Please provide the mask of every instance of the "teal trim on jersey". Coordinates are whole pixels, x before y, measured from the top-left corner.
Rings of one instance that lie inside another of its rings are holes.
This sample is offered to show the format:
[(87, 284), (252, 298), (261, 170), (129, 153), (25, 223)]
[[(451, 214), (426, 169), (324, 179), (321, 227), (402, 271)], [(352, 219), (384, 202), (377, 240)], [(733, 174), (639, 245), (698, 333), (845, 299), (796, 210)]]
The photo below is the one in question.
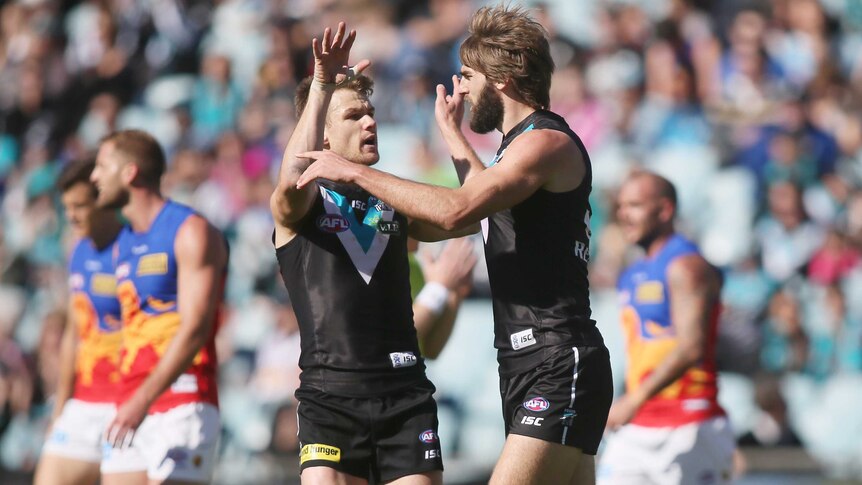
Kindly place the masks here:
[[(505, 153), (506, 149), (505, 149), (497, 155), (493, 159), (488, 166), (489, 167), (496, 165), (503, 156)], [(526, 133), (534, 129), (535, 125), (532, 123), (526, 127), (519, 135)]]
[[(373, 226), (364, 224), (364, 220), (379, 220), (380, 211), (375, 207), (370, 206), (362, 224), (358, 221), (355, 213), (345, 197), (338, 193), (328, 188), (324, 188), (338, 207), (341, 215), (349, 221), (349, 229), (355, 236), (363, 251), (368, 252), (373, 242), (377, 231), (376, 224)], [(376, 211), (376, 215), (369, 218), (372, 210)]]

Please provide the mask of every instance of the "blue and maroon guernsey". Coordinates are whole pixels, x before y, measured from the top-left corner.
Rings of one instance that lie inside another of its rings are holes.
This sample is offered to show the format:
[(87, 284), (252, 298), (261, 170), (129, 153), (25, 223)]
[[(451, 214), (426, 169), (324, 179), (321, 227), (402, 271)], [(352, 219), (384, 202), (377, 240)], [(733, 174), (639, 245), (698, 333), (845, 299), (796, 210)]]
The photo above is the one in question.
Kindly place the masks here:
[[(628, 366), (626, 380), (626, 391), (631, 392), (638, 388), (642, 383), (678, 344), (674, 328), (671, 321), (667, 268), (677, 258), (691, 254), (699, 254), (697, 247), (691, 242), (679, 235), (673, 235), (655, 257), (640, 260), (631, 265), (619, 278), (618, 289), (622, 307), (622, 324), (628, 352)], [(664, 389), (645, 403), (632, 420), (632, 424), (653, 427), (671, 427), (704, 420), (725, 414), (717, 402), (717, 378), (715, 358), (715, 345), (720, 304), (716, 304), (712, 310), (705, 345), (706, 350), (703, 361), (689, 370), (679, 379)]]
[[(180, 325), (180, 315), (177, 302), (178, 290), (178, 270), (174, 252), (175, 239), (180, 226), (195, 212), (191, 209), (171, 201), (167, 201), (147, 232), (137, 233), (127, 226), (118, 237), (119, 251), (117, 270), (118, 294), (122, 309), (123, 339), (120, 366), (121, 380), (119, 402), (123, 402), (131, 396), (153, 370), (175, 336)], [(197, 354), (192, 364), (150, 407), (149, 413), (162, 412), (183, 404), (201, 402), (218, 406), (216, 374), (215, 334), (217, 321), (207, 343)]]

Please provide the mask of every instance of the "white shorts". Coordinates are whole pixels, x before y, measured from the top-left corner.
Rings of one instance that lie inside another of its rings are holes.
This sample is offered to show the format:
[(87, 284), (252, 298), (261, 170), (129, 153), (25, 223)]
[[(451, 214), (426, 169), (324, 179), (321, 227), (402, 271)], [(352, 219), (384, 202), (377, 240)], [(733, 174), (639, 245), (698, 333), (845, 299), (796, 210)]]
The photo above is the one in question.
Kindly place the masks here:
[(115, 414), (115, 405), (111, 403), (99, 403), (83, 401), (75, 399), (69, 399), (65, 404), (60, 414), (54, 423), (43, 448), (43, 453), (97, 464), (102, 461), (103, 432)]
[(728, 420), (724, 417), (717, 417), (701, 422), (675, 427), (656, 428), (633, 425), (625, 425), (607, 438), (607, 446), (599, 458), (597, 469), (597, 484), (602, 485), (640, 485), (645, 484), (668, 485), (707, 485), (731, 483), (732, 477), (732, 465), (735, 442)]
[(106, 474), (146, 471), (149, 479), (156, 480), (172, 480), (207, 483), (211, 480), (217, 456), (218, 440), (221, 428), (218, 409), (210, 404), (198, 403), (190, 403), (173, 408), (165, 412), (148, 415), (137, 429), (131, 444), (128, 448), (114, 448), (103, 440), (104, 457), (101, 466), (101, 473)]

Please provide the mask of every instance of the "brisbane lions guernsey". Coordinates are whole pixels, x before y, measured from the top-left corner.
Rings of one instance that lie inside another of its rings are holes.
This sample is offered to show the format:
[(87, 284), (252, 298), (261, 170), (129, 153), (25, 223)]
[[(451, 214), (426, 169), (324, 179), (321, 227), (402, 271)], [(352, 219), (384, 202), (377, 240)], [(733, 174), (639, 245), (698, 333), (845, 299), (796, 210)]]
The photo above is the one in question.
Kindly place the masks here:
[(425, 380), (424, 363), (420, 355), (413, 320), (407, 251), (407, 219), (360, 188), (319, 181), (317, 187), (319, 193), (312, 207), (297, 229), (297, 235), (286, 244), (276, 249), (280, 269), (299, 323), (301, 342), (301, 384), (329, 393), (353, 397), (365, 397), (394, 391)]
[(73, 251), (69, 263), (71, 310), (77, 328), (78, 342), (75, 366), (75, 382), (73, 398), (89, 402), (115, 402), (117, 386), (119, 380), (118, 367), (121, 339), (121, 324), (120, 307), (117, 297), (117, 287), (114, 262), (116, 241), (101, 249), (97, 248), (89, 237), (79, 240)]
[(581, 185), (568, 192), (552, 193), (541, 188), (525, 200), (511, 208), (495, 213), (482, 222), (486, 258), (492, 295), (495, 325), (495, 339), (501, 376), (507, 377), (532, 370), (559, 348), (574, 345), (603, 345), (603, 340), (591, 316), (587, 267), (589, 258), (591, 169), (589, 157), (581, 141), (561, 117), (548, 111), (540, 110), (531, 114), (508, 132), (488, 170), (494, 170), (494, 165), (504, 163), (506, 149), (517, 137), (532, 130), (546, 129), (561, 131), (574, 141), (587, 168)]
[[(645, 258), (633, 264), (620, 276), (618, 287), (622, 309), (622, 324), (628, 352), (628, 366), (626, 380), (626, 392), (632, 392), (667, 356), (678, 344), (671, 318), (668, 287), (666, 274), (668, 266), (677, 258), (691, 254), (698, 254), (697, 246), (679, 235), (674, 235), (654, 258)], [(717, 402), (717, 379), (715, 357), (717, 325), (720, 308), (718, 303), (712, 310), (706, 337), (704, 358), (702, 362), (690, 369), (679, 379), (645, 402), (630, 423), (638, 425), (653, 427), (671, 427), (704, 420), (725, 414)]]
[[(180, 326), (180, 315), (177, 301), (178, 291), (178, 269), (174, 251), (175, 238), (180, 227), (194, 212), (191, 208), (167, 200), (147, 232), (137, 233), (127, 226), (120, 234), (118, 264), (116, 272), (123, 323), (123, 339), (120, 366), (121, 379), (119, 403), (126, 401), (151, 373), (175, 336)], [(192, 364), (150, 407), (149, 414), (163, 412), (183, 404), (200, 402), (218, 405), (216, 376), (215, 332), (217, 321), (207, 343), (196, 355)]]

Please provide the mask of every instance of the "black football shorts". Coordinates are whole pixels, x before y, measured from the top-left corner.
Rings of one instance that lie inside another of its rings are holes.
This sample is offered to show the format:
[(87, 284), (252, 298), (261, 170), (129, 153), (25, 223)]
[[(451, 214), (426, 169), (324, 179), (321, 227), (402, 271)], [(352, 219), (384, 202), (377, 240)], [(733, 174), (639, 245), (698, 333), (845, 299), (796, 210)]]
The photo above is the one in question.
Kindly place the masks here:
[(604, 345), (563, 347), (535, 369), (509, 378), (501, 378), (500, 386), (506, 432), (526, 436), (579, 448), (586, 454), (595, 455), (602, 437), (613, 398), (613, 384), (608, 350)]
[(297, 410), (300, 445), (300, 470), (314, 466), (327, 466), (351, 475), (367, 479), (371, 482), (387, 482), (405, 476), (443, 469), (438, 431), (437, 407), (433, 397), (435, 389), (429, 380), (393, 394), (360, 398), (333, 395), (316, 389), (300, 387), (295, 393), (299, 403)]

